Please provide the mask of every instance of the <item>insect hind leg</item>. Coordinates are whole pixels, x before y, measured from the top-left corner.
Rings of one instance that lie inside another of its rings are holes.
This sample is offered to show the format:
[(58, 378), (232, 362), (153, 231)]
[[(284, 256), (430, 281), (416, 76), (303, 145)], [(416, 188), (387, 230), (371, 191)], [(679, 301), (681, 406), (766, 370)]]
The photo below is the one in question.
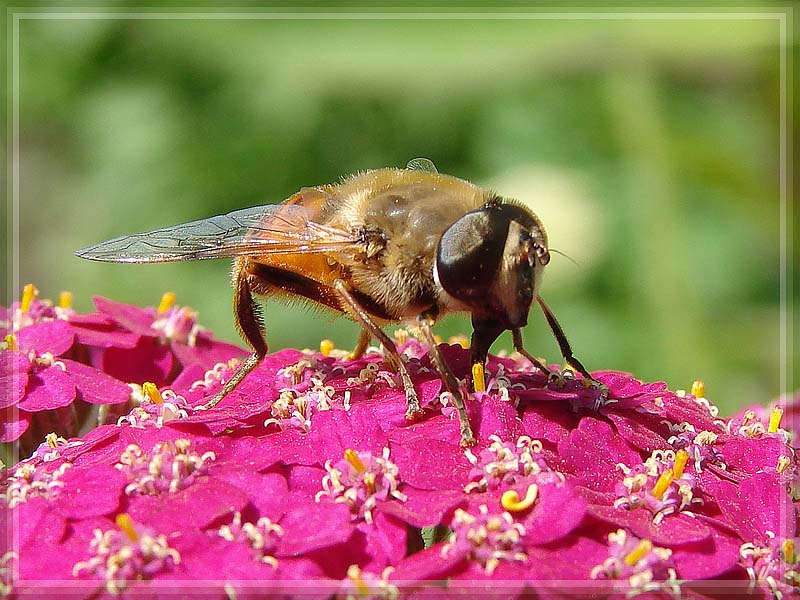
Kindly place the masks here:
[(242, 336), (253, 349), (253, 353), (241, 364), (219, 392), (207, 403), (200, 408), (209, 410), (218, 404), (262, 361), (268, 350), (268, 346), (263, 333), (263, 321), (259, 307), (253, 296), (250, 275), (246, 272), (244, 263), (237, 262), (234, 272), (234, 296), (233, 300), (236, 325)]

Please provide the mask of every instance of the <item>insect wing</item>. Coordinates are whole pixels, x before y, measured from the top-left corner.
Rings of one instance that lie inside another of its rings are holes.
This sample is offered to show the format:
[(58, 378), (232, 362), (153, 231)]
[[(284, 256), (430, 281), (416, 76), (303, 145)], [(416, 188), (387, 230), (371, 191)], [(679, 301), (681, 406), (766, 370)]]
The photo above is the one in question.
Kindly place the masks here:
[(308, 210), (301, 205), (278, 204), (253, 207), (188, 223), (137, 234), (123, 236), (76, 251), (76, 255), (85, 259), (108, 262), (156, 263), (281, 253), (327, 253), (347, 250), (358, 246), (359, 242), (355, 234), (314, 222), (309, 217)]

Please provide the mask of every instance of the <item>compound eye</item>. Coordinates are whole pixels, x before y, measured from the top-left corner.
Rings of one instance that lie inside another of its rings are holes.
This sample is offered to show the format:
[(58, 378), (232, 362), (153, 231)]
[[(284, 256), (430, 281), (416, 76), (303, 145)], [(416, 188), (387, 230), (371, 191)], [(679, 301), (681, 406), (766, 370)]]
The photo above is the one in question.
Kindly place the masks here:
[(508, 229), (508, 221), (497, 220), (497, 210), (481, 209), (466, 214), (450, 226), (443, 234), (437, 247), (436, 272), (440, 285), (452, 296), (467, 303), (480, 304), (487, 300), (488, 290), (495, 278), (501, 262)]

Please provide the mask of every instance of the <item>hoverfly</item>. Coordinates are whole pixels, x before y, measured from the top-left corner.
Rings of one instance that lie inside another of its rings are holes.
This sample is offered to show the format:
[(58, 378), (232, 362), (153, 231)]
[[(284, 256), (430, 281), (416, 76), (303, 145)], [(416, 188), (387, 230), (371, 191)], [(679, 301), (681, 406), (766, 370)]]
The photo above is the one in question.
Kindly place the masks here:
[(438, 317), (451, 312), (470, 312), (472, 324), (471, 364), (484, 366), (490, 346), (504, 330), (511, 330), (515, 349), (550, 376), (545, 366), (524, 349), (521, 332), (534, 300), (539, 304), (567, 362), (593, 386), (604, 389), (577, 360), (557, 320), (538, 294), (544, 268), (549, 263), (548, 239), (540, 219), (520, 203), (500, 197), (465, 180), (439, 173), (428, 159), (414, 159), (404, 169), (387, 168), (365, 171), (345, 179), (340, 183), (304, 188), (279, 204), (258, 206), (175, 226), (113, 239), (76, 251), (77, 256), (96, 261), (146, 263), (233, 257), (234, 314), (237, 327), (253, 352), (205, 408), (214, 407), (259, 364), (268, 351), (260, 310), (253, 296), (291, 296), (304, 298), (348, 316), (363, 327), (352, 357), (361, 357), (373, 337), (378, 339), (401, 378), (407, 402), (406, 418), (415, 419), (422, 411), (409, 373), (392, 339), (380, 328), (387, 323), (415, 322), (430, 348), (430, 355), (458, 409), (462, 445), (475, 444), (458, 381), (442, 357), (431, 330)]

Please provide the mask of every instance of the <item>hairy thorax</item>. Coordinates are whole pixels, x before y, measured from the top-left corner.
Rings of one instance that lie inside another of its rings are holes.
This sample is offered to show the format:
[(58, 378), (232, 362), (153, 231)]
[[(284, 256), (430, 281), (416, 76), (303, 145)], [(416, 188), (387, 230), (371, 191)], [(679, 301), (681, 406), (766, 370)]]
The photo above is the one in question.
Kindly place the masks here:
[(433, 276), (436, 248), (443, 231), (465, 213), (482, 205), (485, 200), (485, 192), (467, 182), (448, 176), (399, 170), (383, 170), (379, 173), (369, 172), (343, 183), (337, 191), (342, 205), (334, 219), (338, 225), (361, 231), (365, 238), (365, 252), (348, 262), (353, 285), (384, 308), (387, 314), (398, 320), (416, 316), (438, 303), (438, 294)]

